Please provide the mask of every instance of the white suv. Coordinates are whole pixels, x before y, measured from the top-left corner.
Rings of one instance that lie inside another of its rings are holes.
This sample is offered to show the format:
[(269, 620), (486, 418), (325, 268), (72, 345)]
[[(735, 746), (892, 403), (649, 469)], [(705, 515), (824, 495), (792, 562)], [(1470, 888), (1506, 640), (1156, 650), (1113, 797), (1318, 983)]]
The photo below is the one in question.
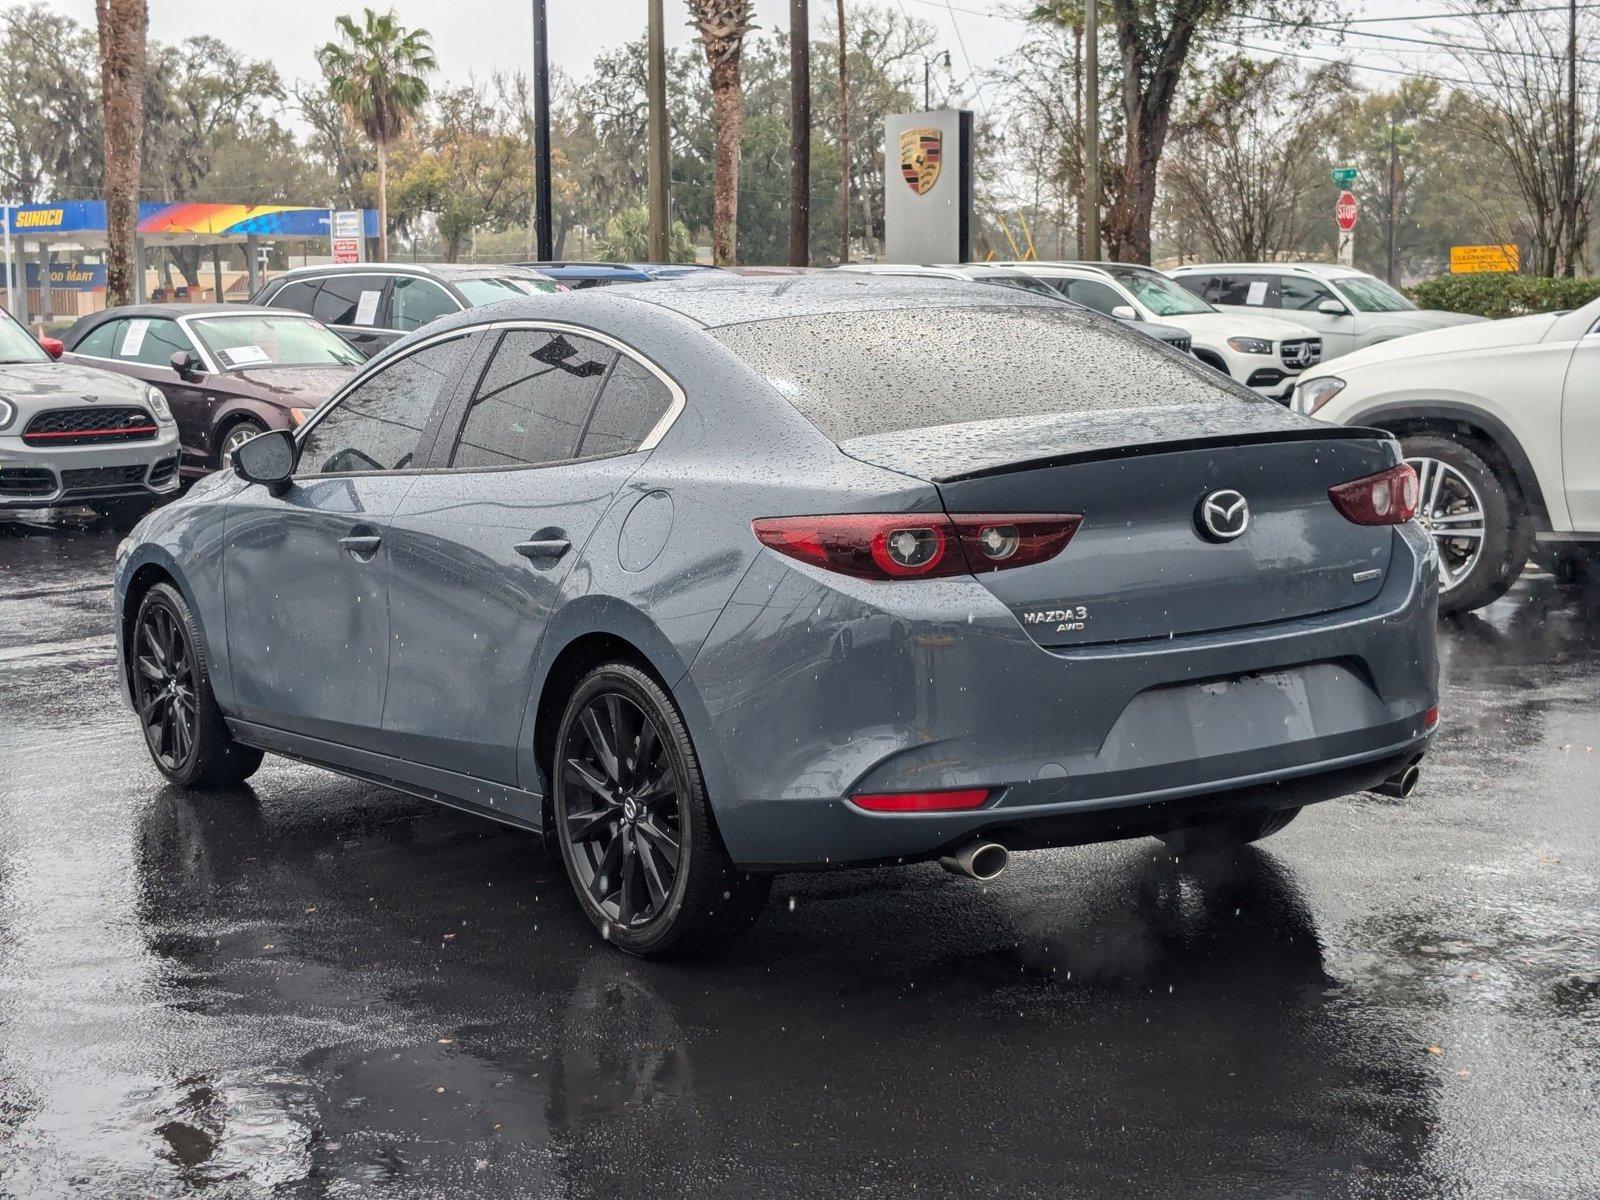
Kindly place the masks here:
[(1568, 577), (1593, 572), (1600, 546), (1600, 299), (1578, 309), (1420, 333), (1355, 352), (1301, 376), (1291, 407), (1300, 413), (1340, 424), (1382, 428), (1397, 435), (1420, 480), (1419, 521), (1432, 533), (1440, 552), (1441, 612), (1466, 611), (1489, 603), (1509, 589), (1532, 552)]
[(1278, 316), (1306, 325), (1322, 337), (1323, 361), (1381, 342), (1422, 331), (1484, 321), (1480, 316), (1421, 309), (1389, 285), (1366, 273), (1326, 264), (1232, 263), (1182, 266), (1168, 273), (1183, 286), (1221, 311)]
[(1178, 287), (1164, 275), (1148, 267), (1118, 263), (1026, 262), (994, 264), (1027, 273), (1058, 291), (1064, 297), (1122, 320), (1176, 324), (1191, 334), (1193, 356), (1270, 399), (1286, 402), (1300, 372), (1321, 360), (1321, 344), (1316, 334), (1305, 326), (1264, 316), (1223, 313)]

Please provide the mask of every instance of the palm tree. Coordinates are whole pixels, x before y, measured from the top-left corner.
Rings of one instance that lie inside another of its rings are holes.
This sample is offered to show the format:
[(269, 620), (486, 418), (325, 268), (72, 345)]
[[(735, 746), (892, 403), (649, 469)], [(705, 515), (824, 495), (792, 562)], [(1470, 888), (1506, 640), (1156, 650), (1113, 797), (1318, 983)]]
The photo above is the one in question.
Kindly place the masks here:
[(380, 15), (367, 7), (360, 27), (350, 16), (340, 15), (335, 21), (343, 42), (328, 42), (316, 54), (328, 82), (329, 94), (342, 106), (351, 120), (363, 128), (376, 147), (378, 169), (380, 261), (388, 261), (387, 172), (389, 143), (402, 133), (407, 123), (421, 111), (431, 93), (426, 77), (437, 65), (426, 29), (407, 30), (399, 24), (392, 9)]
[(754, 0), (687, 0), (690, 13), (706, 53), (712, 90), (715, 137), (714, 174), (713, 246), (714, 261), (721, 266), (736, 263), (736, 254), (739, 164), (742, 126), (742, 103), (740, 69), (743, 39), (754, 27)]
[(133, 270), (143, 270), (143, 263), (132, 261), (137, 221), (143, 121), (148, 13), (145, 0), (96, 0), (103, 104), (103, 168), (107, 226), (107, 302), (112, 305), (132, 303), (135, 292)]

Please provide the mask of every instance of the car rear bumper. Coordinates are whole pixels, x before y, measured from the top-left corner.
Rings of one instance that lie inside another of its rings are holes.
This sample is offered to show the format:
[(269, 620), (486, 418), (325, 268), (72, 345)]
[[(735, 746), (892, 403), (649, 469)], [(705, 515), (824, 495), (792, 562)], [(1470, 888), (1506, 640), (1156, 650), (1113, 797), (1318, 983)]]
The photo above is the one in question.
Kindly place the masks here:
[(29, 447), (16, 436), (0, 437), (0, 510), (35, 509), (93, 503), (105, 500), (169, 495), (179, 489), (178, 438), (175, 426), (166, 425), (154, 440), (106, 445)]
[[(1397, 528), (1386, 582), (1373, 600), (1331, 613), (1228, 631), (1065, 650), (1042, 649), (978, 583), (901, 586), (843, 580), (772, 558), (752, 569), (691, 669), (696, 733), (721, 834), (734, 860), (746, 869), (817, 868), (932, 857), (973, 835), (989, 835), (1017, 849), (1155, 832), (1221, 812), (1310, 803), (1371, 788), (1420, 756), (1427, 746), (1426, 712), (1436, 704), (1435, 566), (1427, 537), (1408, 526)], [(868, 813), (848, 802), (849, 795), (975, 787), (995, 789), (983, 807), (958, 813)]]

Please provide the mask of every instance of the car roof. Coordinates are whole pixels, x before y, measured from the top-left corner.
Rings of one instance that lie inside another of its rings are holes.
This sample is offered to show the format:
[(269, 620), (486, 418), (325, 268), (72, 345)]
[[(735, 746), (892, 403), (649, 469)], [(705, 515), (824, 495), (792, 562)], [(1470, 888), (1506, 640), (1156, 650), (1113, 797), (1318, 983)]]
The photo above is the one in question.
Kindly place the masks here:
[(340, 274), (378, 274), (411, 275), (436, 278), (444, 280), (482, 278), (496, 275), (533, 278), (543, 278), (537, 270), (520, 264), (403, 263), (388, 262), (384, 263), (358, 263), (310, 265), (292, 268), (273, 276), (273, 281), (313, 276)]
[(1302, 262), (1221, 262), (1213, 263), (1187, 264), (1173, 268), (1173, 273), (1195, 273), (1204, 271), (1263, 272), (1292, 272), (1305, 274), (1319, 278), (1332, 279), (1363, 276), (1364, 272), (1334, 264)]
[(83, 320), (91, 319), (97, 324), (110, 319), (143, 318), (192, 318), (225, 315), (250, 314), (308, 316), (294, 311), (250, 304), (182, 303), (149, 303), (111, 307), (86, 316)]
[(536, 271), (554, 279), (601, 278), (618, 277), (632, 281), (643, 281), (652, 277), (644, 268), (630, 264), (614, 263), (564, 261), (560, 262), (519, 263), (514, 265), (524, 269)]
[(1064, 277), (1110, 279), (1110, 272), (1100, 266), (1086, 263), (1047, 260), (1045, 261), (1013, 261), (997, 262), (989, 265), (1000, 266), (1025, 274), (1032, 274), (1044, 277)]

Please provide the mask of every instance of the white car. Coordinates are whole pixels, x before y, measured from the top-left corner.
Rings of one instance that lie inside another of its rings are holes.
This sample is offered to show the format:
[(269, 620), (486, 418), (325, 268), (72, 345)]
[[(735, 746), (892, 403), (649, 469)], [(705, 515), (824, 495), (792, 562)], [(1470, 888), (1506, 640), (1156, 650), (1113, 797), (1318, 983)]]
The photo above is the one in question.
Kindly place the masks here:
[(1492, 602), (1509, 588), (1534, 550), (1564, 575), (1591, 571), (1600, 545), (1600, 299), (1577, 310), (1528, 316), (1417, 334), (1358, 351), (1302, 376), (1291, 405), (1297, 412), (1340, 424), (1381, 428), (1396, 434), (1420, 480), (1418, 519), (1432, 534), (1440, 551), (1441, 611), (1458, 613)]
[(1306, 326), (1262, 316), (1222, 313), (1179, 287), (1157, 270), (1132, 264), (1044, 262), (1027, 261), (995, 265), (1026, 272), (1069, 299), (1120, 319), (1136, 322), (1160, 322), (1181, 327), (1189, 332), (1194, 356), (1260, 394), (1285, 403), (1300, 372), (1321, 360), (1320, 340)]
[(127, 524), (159, 500), (178, 491), (178, 430), (163, 393), (145, 382), (87, 365), (54, 361), (60, 342), (49, 353), (9, 314), (0, 309), (0, 511), (87, 506)]
[(1182, 266), (1168, 273), (1185, 288), (1222, 311), (1278, 316), (1306, 325), (1322, 337), (1323, 361), (1395, 338), (1429, 330), (1481, 322), (1486, 319), (1475, 315), (1420, 309), (1396, 289), (1366, 273), (1326, 264), (1227, 263)]

